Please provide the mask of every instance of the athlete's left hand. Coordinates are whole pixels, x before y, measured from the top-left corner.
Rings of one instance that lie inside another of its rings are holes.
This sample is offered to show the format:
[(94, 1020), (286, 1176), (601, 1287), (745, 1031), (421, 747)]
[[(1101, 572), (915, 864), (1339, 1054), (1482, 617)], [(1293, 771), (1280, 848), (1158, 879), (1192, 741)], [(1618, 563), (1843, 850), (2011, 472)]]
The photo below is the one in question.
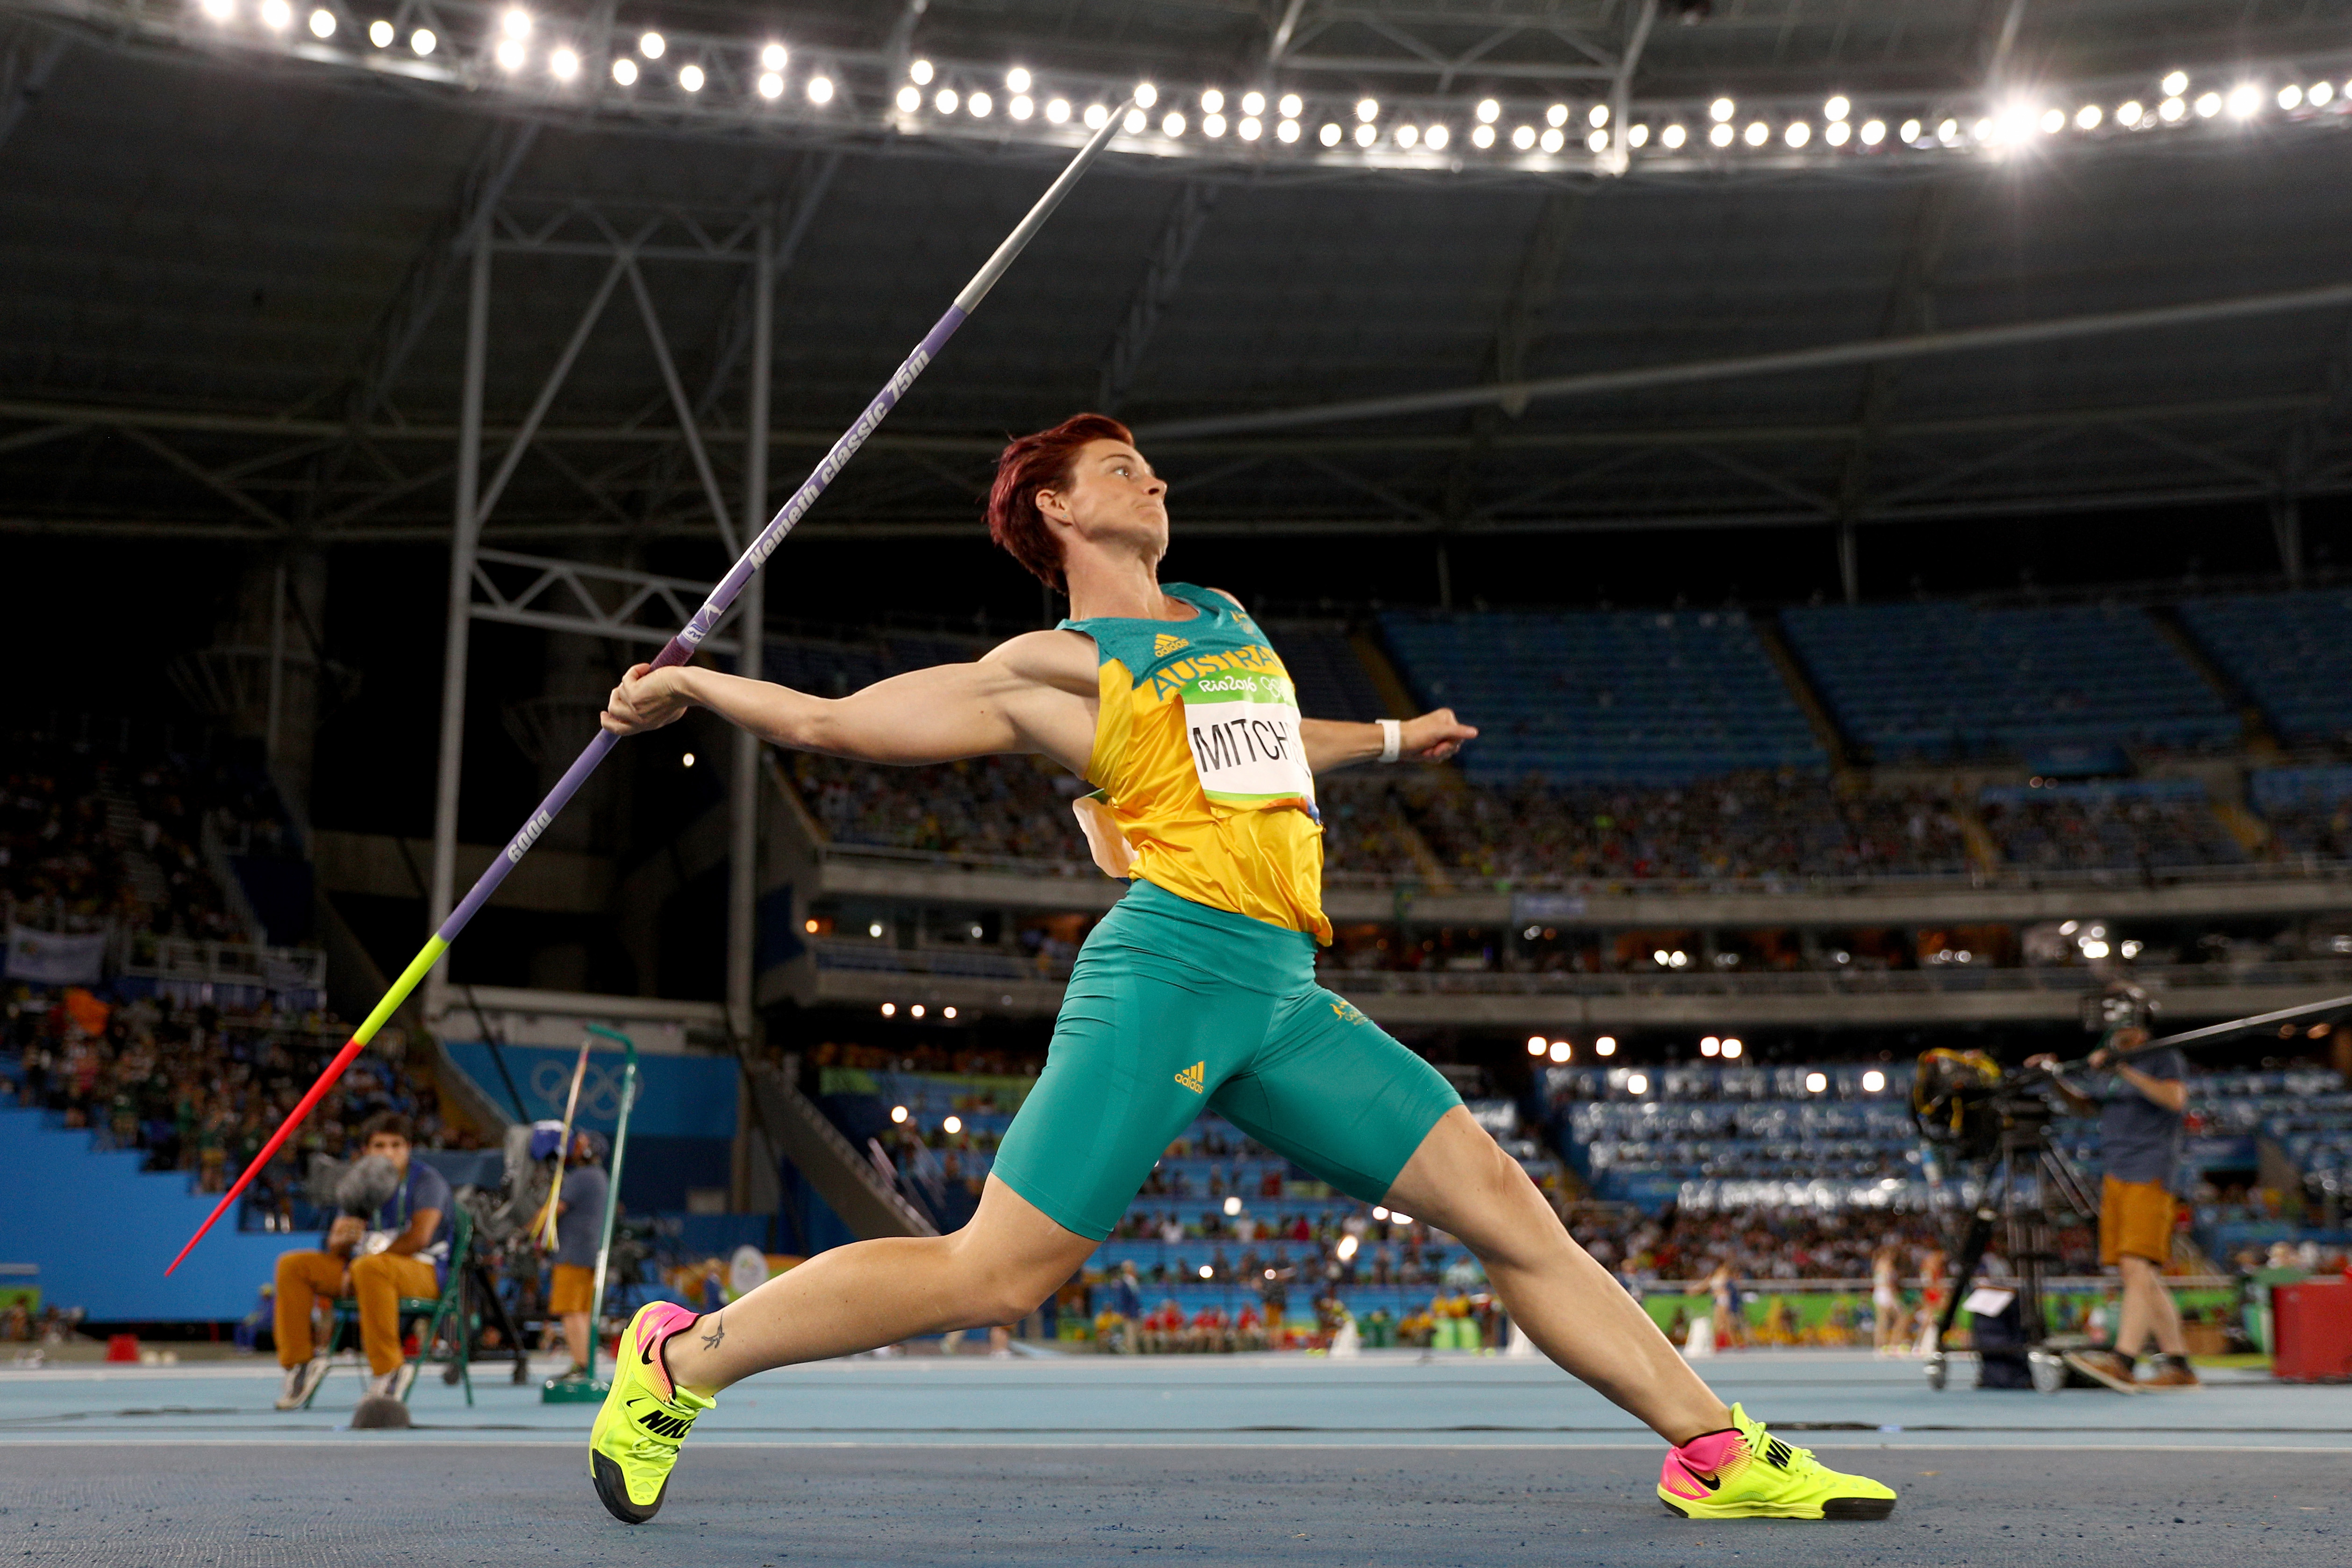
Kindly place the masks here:
[(1477, 736), (1477, 728), (1460, 722), (1450, 708), (1433, 710), (1402, 722), (1400, 738), (1401, 755), (1421, 761), (1440, 762), (1452, 758), (1466, 742)]

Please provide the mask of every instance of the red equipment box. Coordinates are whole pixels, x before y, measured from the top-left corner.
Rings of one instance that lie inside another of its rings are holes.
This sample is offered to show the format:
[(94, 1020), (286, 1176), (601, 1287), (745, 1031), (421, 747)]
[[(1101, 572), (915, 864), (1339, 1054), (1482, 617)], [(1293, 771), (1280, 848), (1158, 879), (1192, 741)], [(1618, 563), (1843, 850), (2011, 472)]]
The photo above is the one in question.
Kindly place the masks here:
[(2273, 1287), (2273, 1375), (2280, 1380), (2301, 1382), (2352, 1382), (2352, 1280), (2314, 1280)]

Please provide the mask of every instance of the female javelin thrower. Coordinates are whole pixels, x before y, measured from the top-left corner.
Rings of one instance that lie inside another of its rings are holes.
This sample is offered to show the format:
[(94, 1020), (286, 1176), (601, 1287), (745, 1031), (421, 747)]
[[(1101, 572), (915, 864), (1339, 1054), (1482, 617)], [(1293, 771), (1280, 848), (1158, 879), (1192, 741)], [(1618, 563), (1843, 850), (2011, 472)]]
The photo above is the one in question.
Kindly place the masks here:
[(1412, 1213), (1459, 1237), (1479, 1258), (1515, 1322), (1556, 1363), (1650, 1426), (1670, 1444), (1657, 1495), (1689, 1518), (1883, 1519), (1896, 1495), (1874, 1480), (1833, 1473), (1714, 1395), (1642, 1309), (1570, 1236), (1535, 1185), (1471, 1117), (1443, 1077), (1315, 979), (1314, 951), (1331, 931), (1320, 905), (1321, 847), (1312, 774), (1378, 758), (1446, 758), (1477, 732), (1445, 710), (1372, 725), (1302, 720), (1283, 664), (1239, 603), (1221, 592), (1157, 581), (1170, 533), (1164, 486), (1115, 420), (1085, 414), (1005, 448), (988, 507), (992, 538), (1070, 602), (1073, 619), (1008, 641), (976, 662), (909, 672), (835, 700), (702, 668), (634, 667), (612, 694), (603, 724), (620, 735), (658, 728), (698, 703), (778, 745), (880, 763), (921, 764), (999, 753), (1042, 753), (1098, 787), (1078, 813), (1099, 864), (1131, 888), (1089, 936), (1072, 973), (1043, 1074), (1005, 1135), (973, 1219), (950, 1237), (874, 1239), (824, 1252), (712, 1314), (657, 1302), (635, 1315), (590, 1441), (593, 1485), (610, 1512), (631, 1524), (655, 1517), (687, 1431), (720, 1390), (761, 1370), (1024, 1317), (1076, 1272), (1118, 1218), (1170, 1142), (1205, 1109), (1359, 1199)]

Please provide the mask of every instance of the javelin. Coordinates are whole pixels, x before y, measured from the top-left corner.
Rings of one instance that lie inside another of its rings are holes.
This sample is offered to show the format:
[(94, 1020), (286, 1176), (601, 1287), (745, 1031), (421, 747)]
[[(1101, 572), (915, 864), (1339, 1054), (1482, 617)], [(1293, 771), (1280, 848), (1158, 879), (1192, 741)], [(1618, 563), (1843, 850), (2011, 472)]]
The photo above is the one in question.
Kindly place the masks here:
[(549, 1248), (557, 1245), (556, 1229), (563, 1163), (568, 1162), (572, 1141), (573, 1122), (593, 1037), (584, 1034), (569, 1091), (559, 1147), (557, 1173), (541, 1215), (533, 1228), (542, 1247)]
[[(1116, 133), (1129, 103), (1120, 103), (959, 294), (952, 304), (735, 563), (684, 628), (667, 644), (652, 663), (656, 669), (686, 663), (723, 616), (739, 594), (994, 286)], [(613, 748), (619, 737), (602, 729), (386, 993), (165, 1270), (172, 1273), (276, 1153), (285, 1141), (418, 984)]]

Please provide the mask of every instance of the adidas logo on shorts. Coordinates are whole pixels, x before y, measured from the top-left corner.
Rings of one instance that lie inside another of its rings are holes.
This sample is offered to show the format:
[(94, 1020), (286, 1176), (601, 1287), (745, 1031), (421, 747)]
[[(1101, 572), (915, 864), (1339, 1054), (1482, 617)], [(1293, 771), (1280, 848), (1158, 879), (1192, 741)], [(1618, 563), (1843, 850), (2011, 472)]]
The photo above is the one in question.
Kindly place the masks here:
[(1174, 1075), (1174, 1082), (1196, 1093), (1205, 1093), (1205, 1061), (1202, 1060)]

